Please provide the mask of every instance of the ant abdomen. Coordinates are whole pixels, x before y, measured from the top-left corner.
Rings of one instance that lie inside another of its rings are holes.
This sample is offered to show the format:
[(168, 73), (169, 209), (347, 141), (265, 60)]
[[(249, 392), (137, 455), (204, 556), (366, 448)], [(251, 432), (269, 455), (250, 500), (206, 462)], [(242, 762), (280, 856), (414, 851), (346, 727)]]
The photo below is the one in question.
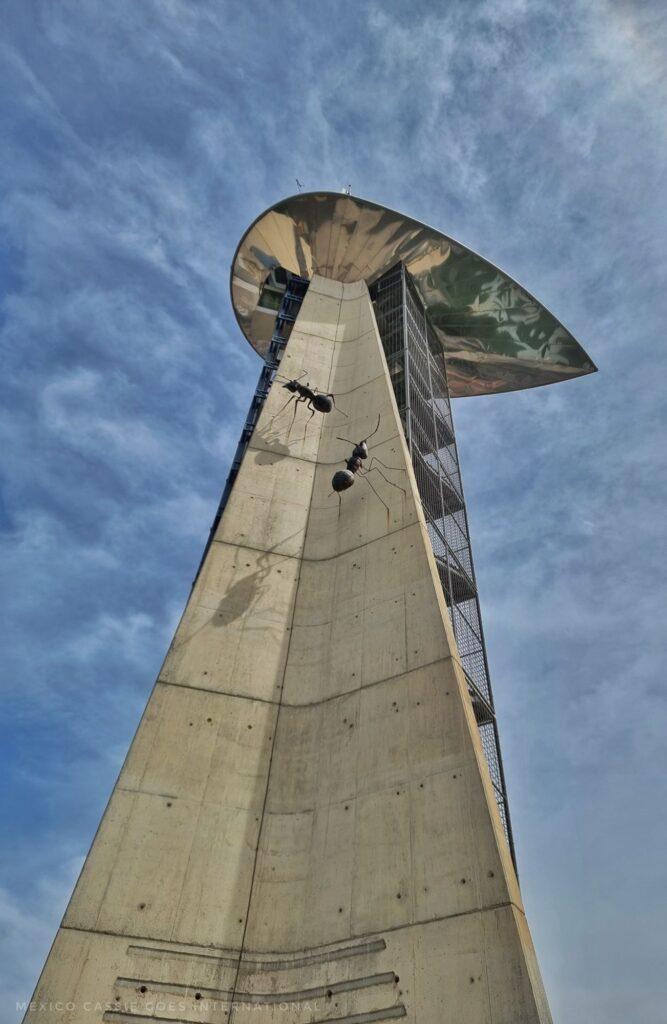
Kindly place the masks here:
[(347, 469), (337, 471), (332, 478), (332, 487), (334, 491), (341, 492), (351, 487), (354, 483), (355, 478), (354, 473)]
[(316, 393), (311, 400), (312, 404), (317, 411), (324, 413), (328, 413), (332, 411), (334, 404), (332, 397), (328, 395)]

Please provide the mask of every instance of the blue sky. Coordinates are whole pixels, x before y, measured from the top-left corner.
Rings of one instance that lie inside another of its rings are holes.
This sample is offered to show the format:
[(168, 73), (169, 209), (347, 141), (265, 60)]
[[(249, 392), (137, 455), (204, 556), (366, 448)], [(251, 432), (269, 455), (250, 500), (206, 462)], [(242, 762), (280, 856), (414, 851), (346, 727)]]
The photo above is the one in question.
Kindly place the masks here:
[(581, 341), (601, 371), (581, 380), (517, 394), (458, 400), (455, 414), (524, 895), (555, 1019), (568, 1024), (656, 1024), (665, 1020), (665, 889), (667, 881), (665, 634), (665, 273), (667, 113), (667, 15), (661, 2), (597, 0), (453, 0), (447, 3), (281, 2), (5, 0), (0, 60), (2, 137), (0, 237), (2, 373), (0, 542), (3, 562), (3, 813), (0, 1021), (16, 1021), (15, 1001), (28, 998), (189, 590), (260, 366), (241, 337), (228, 302), (228, 267), (241, 232), (262, 209), (295, 190), (296, 176), (308, 190), (342, 187), (439, 227), (503, 267), (550, 307)]

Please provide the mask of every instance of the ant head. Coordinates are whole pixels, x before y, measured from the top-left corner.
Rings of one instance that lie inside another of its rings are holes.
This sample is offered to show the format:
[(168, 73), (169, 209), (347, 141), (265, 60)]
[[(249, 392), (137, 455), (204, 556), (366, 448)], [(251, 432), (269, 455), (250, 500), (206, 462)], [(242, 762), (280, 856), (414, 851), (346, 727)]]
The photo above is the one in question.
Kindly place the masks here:
[[(299, 383), (303, 377), (308, 373), (306, 369), (300, 376), (294, 379), (289, 379), (279, 373), (276, 375), (278, 379), (282, 379), (286, 383), (282, 383), (282, 387), (292, 393), (297, 393), (299, 389)], [(305, 387), (309, 387), (307, 383)]]
[(338, 440), (345, 441), (348, 443), (353, 444), (353, 450), (352, 457), (364, 460), (368, 458), (369, 453), (368, 442), (372, 436), (377, 433), (380, 423), (380, 417), (378, 414), (378, 420), (375, 428), (368, 437), (357, 442), (354, 442), (350, 439), (341, 437), (337, 437)]

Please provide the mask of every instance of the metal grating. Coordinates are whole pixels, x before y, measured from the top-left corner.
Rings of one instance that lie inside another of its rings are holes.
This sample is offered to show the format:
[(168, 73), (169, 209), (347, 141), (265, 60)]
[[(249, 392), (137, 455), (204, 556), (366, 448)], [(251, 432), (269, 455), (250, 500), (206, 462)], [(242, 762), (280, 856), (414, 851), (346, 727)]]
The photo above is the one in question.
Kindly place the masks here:
[(400, 262), (370, 287), (376, 318), (402, 420), (440, 578), (450, 616), (501, 818), (515, 866), (516, 862), (497, 727), (486, 653), (448, 389), (444, 352), (428, 320), (428, 315), (405, 267)]

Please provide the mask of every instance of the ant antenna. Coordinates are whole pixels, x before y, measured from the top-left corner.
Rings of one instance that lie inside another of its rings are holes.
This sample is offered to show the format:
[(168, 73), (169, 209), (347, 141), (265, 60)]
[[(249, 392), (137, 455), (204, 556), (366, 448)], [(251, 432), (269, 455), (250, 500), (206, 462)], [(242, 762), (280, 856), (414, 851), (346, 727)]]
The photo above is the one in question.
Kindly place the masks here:
[(296, 378), (290, 378), (281, 374), (276, 373), (276, 378), (281, 379), (287, 382), (291, 382), (292, 380), (297, 381), (301, 380), (305, 376), (307, 375), (308, 371), (304, 370), (300, 376)]
[(379, 429), (380, 423), (380, 415), (379, 413), (377, 424), (375, 430), (363, 440), (368, 441), (375, 434), (376, 434)]
[(362, 444), (366, 442), (378, 431), (380, 423), (380, 415), (378, 415), (378, 421), (375, 430), (365, 438), (360, 441), (352, 441), (349, 439), (337, 436), (336, 439), (347, 442), (348, 443), (354, 445)]

